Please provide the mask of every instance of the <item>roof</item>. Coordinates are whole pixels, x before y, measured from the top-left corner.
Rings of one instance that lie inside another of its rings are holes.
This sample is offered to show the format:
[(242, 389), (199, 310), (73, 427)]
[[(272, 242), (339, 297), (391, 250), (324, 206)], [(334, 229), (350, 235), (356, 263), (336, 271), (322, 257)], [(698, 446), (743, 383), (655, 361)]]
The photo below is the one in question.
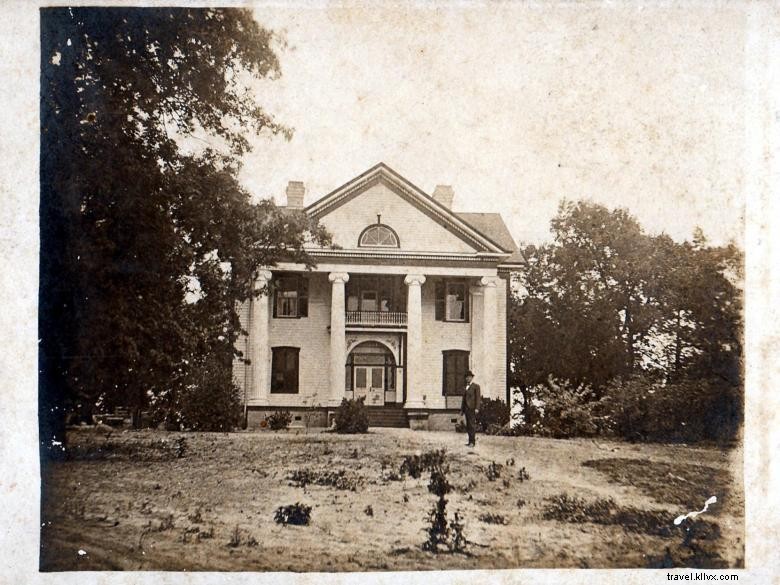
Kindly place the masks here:
[(379, 181), (384, 183), (401, 197), (482, 252), (495, 253), (509, 253), (491, 238), (466, 222), (450, 209), (435, 199), (384, 163), (381, 162), (308, 206), (304, 209), (313, 217), (319, 218), (358, 195)]
[(523, 255), (519, 250), (501, 215), (496, 213), (455, 212), (455, 214), (465, 221), (482, 234), (490, 238), (506, 250), (512, 252), (511, 256), (500, 263), (502, 264), (521, 264), (525, 262)]
[[(334, 206), (356, 196), (368, 185), (371, 178), (383, 180), (396, 187), (395, 191), (430, 214), (432, 211), (438, 220), (455, 228), (457, 232), (479, 243), (488, 250), (508, 252), (512, 254), (499, 263), (512, 266), (526, 263), (500, 214), (496, 213), (483, 213), (457, 212), (445, 206), (385, 164), (381, 162), (360, 175), (302, 209), (315, 218), (326, 214)], [(287, 212), (292, 211), (284, 206), (278, 206)]]

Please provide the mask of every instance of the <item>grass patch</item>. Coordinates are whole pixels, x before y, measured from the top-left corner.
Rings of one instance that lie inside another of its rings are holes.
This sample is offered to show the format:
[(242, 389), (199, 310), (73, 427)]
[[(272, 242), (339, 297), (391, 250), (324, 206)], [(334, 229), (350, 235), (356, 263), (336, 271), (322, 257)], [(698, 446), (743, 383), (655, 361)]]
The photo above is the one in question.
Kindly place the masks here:
[(564, 493), (548, 499), (542, 514), (544, 519), (572, 523), (587, 523), (622, 526), (627, 531), (668, 538), (675, 536), (691, 539), (691, 531), (695, 532), (695, 537), (700, 540), (715, 540), (720, 537), (720, 530), (716, 524), (703, 520), (698, 520), (677, 526), (673, 525), (674, 513), (666, 511), (651, 511), (628, 507), (618, 506), (613, 499), (600, 499), (590, 502)]
[[(716, 495), (720, 504), (727, 494), (730, 476), (728, 471), (707, 466), (672, 462), (650, 462), (646, 460), (623, 458), (609, 458), (585, 461), (581, 465), (595, 469), (605, 474), (611, 482), (634, 487), (661, 503), (670, 503), (680, 505), (686, 510), (698, 509), (711, 495)], [(722, 506), (715, 506), (712, 512), (717, 513)]]
[(151, 462), (166, 461), (183, 458), (188, 450), (187, 439), (181, 436), (175, 437), (170, 436), (157, 439), (141, 440), (118, 433), (102, 433), (93, 431), (72, 433), (67, 448), (67, 459), (77, 461), (92, 461), (109, 460), (143, 462)]
[(360, 481), (358, 478), (352, 477), (347, 475), (345, 470), (331, 471), (314, 471), (310, 469), (298, 469), (293, 471), (289, 477), (292, 486), (305, 488), (308, 485), (315, 485), (331, 487), (341, 490), (356, 491)]
[(490, 524), (505, 525), (509, 523), (508, 519), (504, 516), (500, 514), (488, 513), (484, 513), (479, 516), (479, 520), (484, 523)]

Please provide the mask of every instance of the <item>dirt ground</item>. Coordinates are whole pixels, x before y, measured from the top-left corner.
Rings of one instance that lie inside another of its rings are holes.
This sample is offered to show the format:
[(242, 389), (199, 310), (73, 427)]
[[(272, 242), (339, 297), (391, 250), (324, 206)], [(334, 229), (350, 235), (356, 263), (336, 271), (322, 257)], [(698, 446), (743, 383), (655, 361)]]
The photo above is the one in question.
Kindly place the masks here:
[[(407, 429), (372, 429), (369, 434), (349, 436), (320, 432), (167, 433), (159, 431), (104, 431), (85, 429), (69, 433), (73, 458), (44, 468), (42, 484), (41, 570), (350, 571), (549, 567), (653, 567), (687, 564), (691, 566), (742, 566), (744, 551), (742, 476), (729, 473), (742, 469), (739, 451), (679, 445), (641, 445), (597, 440), (559, 440), (525, 437), (478, 437), (477, 449), (466, 448), (464, 435), (441, 432), (414, 432)], [(450, 519), (457, 510), (465, 523), (466, 553), (435, 553), (423, 550), (428, 515), (437, 498), (427, 490), (429, 471), (416, 479), (399, 473), (404, 456), (446, 448), (447, 479), (456, 488), (447, 496)], [(547, 519), (552, 499), (563, 494), (592, 504), (612, 497), (615, 506), (668, 518), (669, 534), (611, 522), (614, 510), (600, 524), (580, 519)], [(695, 521), (710, 524), (706, 543), (688, 542), (671, 524), (675, 516), (703, 508), (703, 494), (715, 495), (719, 501)], [(278, 507), (299, 502), (312, 507), (309, 526), (280, 525), (273, 519)], [(290, 478), (300, 471), (341, 477), (337, 484), (296, 486)]]

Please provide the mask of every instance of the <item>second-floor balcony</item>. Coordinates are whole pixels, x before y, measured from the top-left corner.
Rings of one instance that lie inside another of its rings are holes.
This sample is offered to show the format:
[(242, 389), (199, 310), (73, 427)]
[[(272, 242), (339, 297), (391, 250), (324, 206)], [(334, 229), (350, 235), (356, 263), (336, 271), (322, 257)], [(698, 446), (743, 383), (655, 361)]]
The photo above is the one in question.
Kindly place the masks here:
[(407, 323), (407, 312), (381, 311), (368, 310), (368, 311), (357, 310), (355, 311), (346, 311), (346, 317), (345, 322), (347, 326), (351, 325), (385, 327), (406, 327)]

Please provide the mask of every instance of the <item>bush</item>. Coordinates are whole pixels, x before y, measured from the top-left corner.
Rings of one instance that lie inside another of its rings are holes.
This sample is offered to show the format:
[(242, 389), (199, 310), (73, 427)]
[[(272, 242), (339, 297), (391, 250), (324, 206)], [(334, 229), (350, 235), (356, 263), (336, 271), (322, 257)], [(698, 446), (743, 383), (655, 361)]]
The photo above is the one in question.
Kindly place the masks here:
[(307, 525), (310, 523), (312, 507), (300, 503), (296, 503), (291, 505), (281, 506), (276, 510), (274, 519), (277, 523), (285, 525)]
[(167, 430), (216, 431), (231, 431), (239, 425), (242, 417), (241, 392), (232, 379), (232, 370), (214, 358), (207, 358), (203, 363), (194, 365), (187, 373), (177, 392), (168, 391), (152, 398), (150, 405), (151, 419), (155, 425), (164, 423)]
[(335, 414), (335, 430), (339, 433), (350, 434), (367, 433), (369, 424), (368, 415), (368, 410), (364, 403), (364, 397), (351, 400), (343, 399)]
[(483, 398), (481, 401), (480, 408), (476, 416), (477, 429), (484, 433), (491, 434), (495, 434), (509, 423), (510, 419), (510, 409), (506, 402), (499, 399)]
[(286, 411), (277, 411), (266, 417), (267, 425), (270, 430), (287, 430), (292, 421), (292, 416), (290, 412)]
[(486, 475), (489, 481), (494, 481), (500, 477), (503, 466), (495, 462), (491, 462), (486, 471)]
[(451, 527), (448, 521), (446, 510), (447, 501), (445, 496), (454, 489), (446, 478), (447, 467), (441, 464), (437, 464), (432, 467), (430, 479), (428, 486), (428, 491), (437, 496), (437, 500), (427, 519), (429, 524), (426, 529), (427, 539), (423, 544), (423, 549), (435, 553), (441, 552), (442, 547), (452, 552), (464, 550), (466, 541), (463, 532), (463, 526), (460, 516), (456, 514), (457, 527), (455, 533), (451, 533)]
[(633, 441), (694, 442), (704, 440), (731, 441), (736, 437), (741, 419), (741, 402), (739, 389), (725, 384), (703, 380), (686, 380), (671, 384), (662, 385), (640, 377), (625, 380), (617, 380), (610, 383), (605, 390), (604, 410), (611, 422), (611, 431), (618, 436)]
[(607, 419), (601, 415), (600, 408), (606, 399), (596, 400), (595, 394), (590, 387), (583, 385), (575, 386), (567, 381), (558, 381), (551, 377), (546, 383), (532, 388), (532, 393), (541, 405), (535, 414), (533, 423), (522, 423), (511, 429), (511, 434), (520, 435), (527, 434), (545, 436), (556, 438), (567, 438), (579, 436), (595, 436), (606, 428)]
[(440, 449), (426, 452), (420, 455), (416, 454), (415, 455), (405, 456), (399, 470), (400, 476), (408, 475), (415, 479), (421, 477), (422, 473), (427, 470), (431, 470), (444, 464), (446, 453), (446, 449)]

